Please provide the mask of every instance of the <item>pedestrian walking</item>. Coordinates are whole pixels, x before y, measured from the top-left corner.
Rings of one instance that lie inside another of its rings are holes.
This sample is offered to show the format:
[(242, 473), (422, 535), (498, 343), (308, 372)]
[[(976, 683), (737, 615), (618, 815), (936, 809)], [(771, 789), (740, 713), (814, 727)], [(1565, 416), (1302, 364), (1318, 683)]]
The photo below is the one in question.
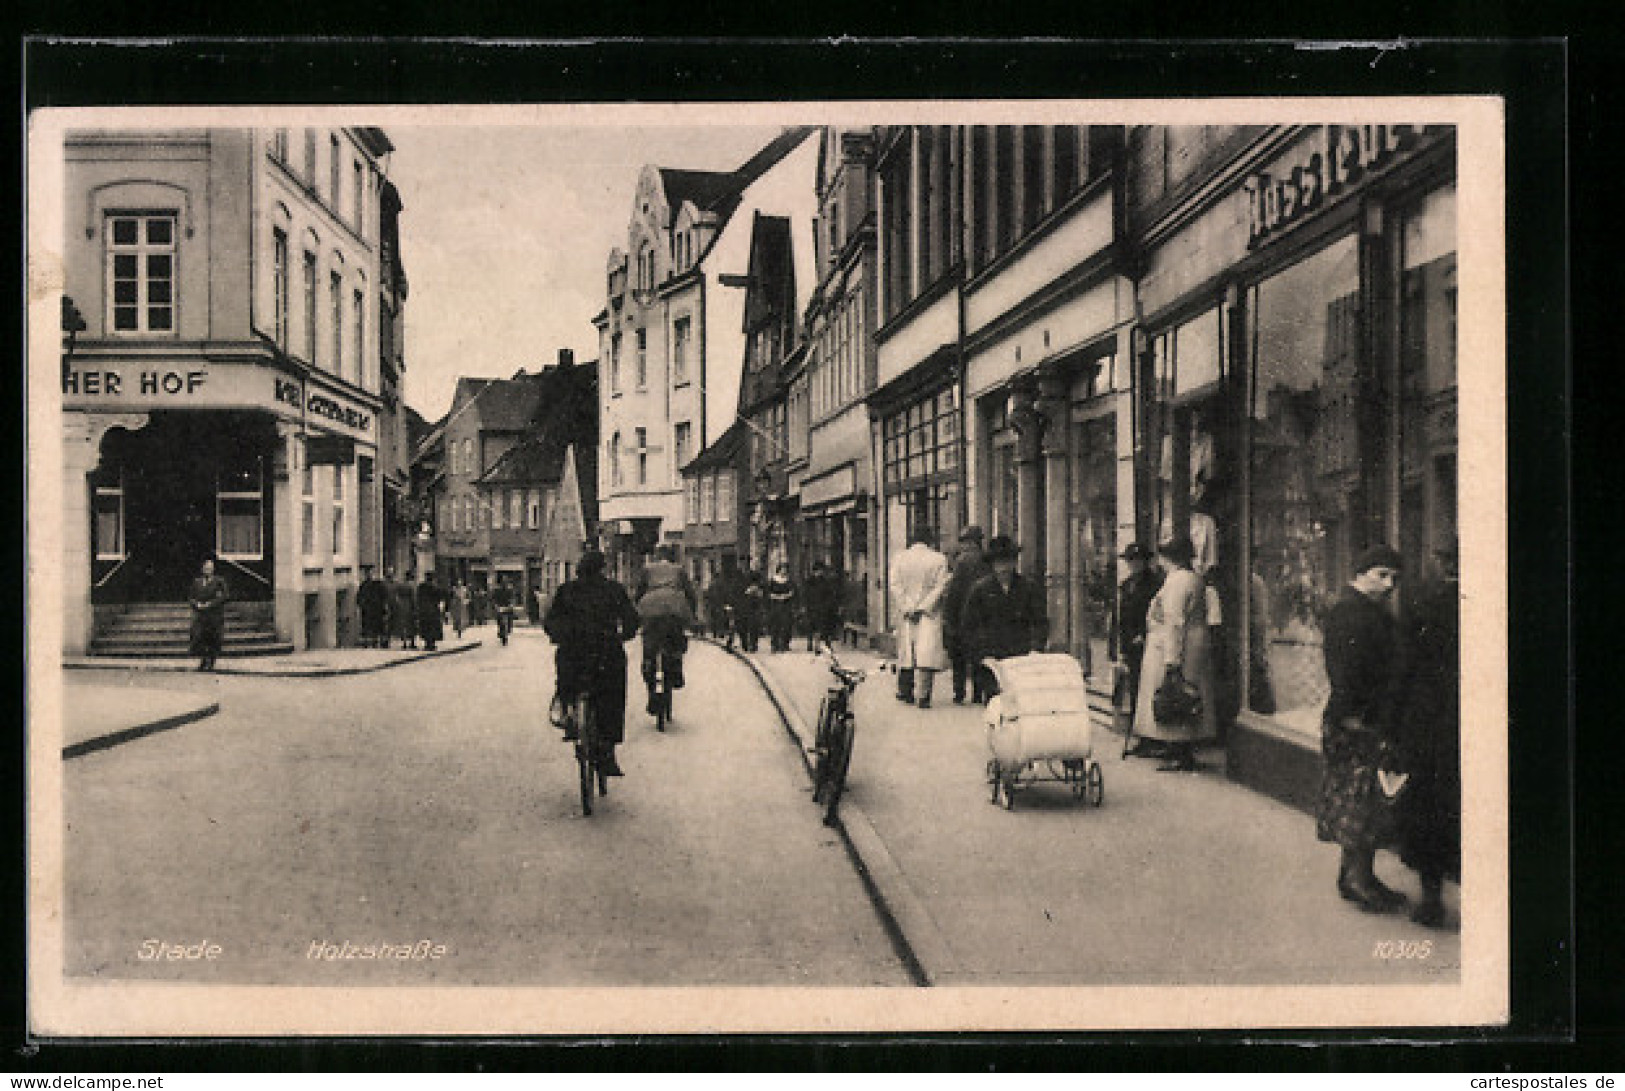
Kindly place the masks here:
[[(1207, 598), (1204, 581), (1192, 570), (1194, 549), (1189, 538), (1181, 536), (1163, 544), (1158, 552), (1165, 569), (1164, 578), (1147, 611), (1147, 636), (1133, 730), (1136, 736), (1161, 742), (1167, 756), (1159, 771), (1191, 771), (1196, 769), (1195, 751), (1197, 744), (1216, 737), (1216, 708), (1208, 653)], [(1200, 709), (1192, 716), (1158, 718), (1156, 695), (1161, 687), (1189, 683), (1200, 696)]]
[(767, 624), (771, 652), (789, 652), (792, 637), (796, 592), (787, 563), (779, 562), (765, 588), (767, 608)]
[(417, 610), (415, 589), (409, 575), (398, 581), (390, 578), (391, 604), (391, 618), (396, 637), (400, 639), (402, 649), (415, 648), (417, 632)]
[(1119, 584), (1117, 606), (1117, 623), (1113, 634), (1117, 655), (1125, 667), (1122, 679), (1122, 692), (1114, 702), (1132, 714), (1138, 702), (1147, 635), (1147, 618), (1151, 604), (1163, 582), (1162, 571), (1152, 566), (1152, 553), (1137, 541), (1124, 548), (1122, 558), (1129, 568), (1129, 575)]
[(893, 562), (890, 575), (892, 597), (900, 618), (897, 634), (898, 662), (898, 699), (929, 709), (935, 673), (950, 667), (943, 643), (941, 609), (949, 578), (947, 559), (932, 546), (933, 532), (922, 525), (910, 535), (911, 544)]
[(982, 674), (976, 669), (977, 662), (964, 637), (963, 605), (971, 590), (992, 571), (983, 552), (983, 530), (973, 525), (965, 528), (960, 534), (959, 545), (943, 604), (944, 639), (952, 671), (952, 698), (955, 705), (964, 703), (968, 682), (973, 702), (984, 703), (989, 696), (981, 687)]
[(364, 568), (364, 578), (357, 591), (357, 604), (361, 621), (361, 643), (363, 647), (378, 648), (388, 646), (388, 629), (389, 589), (383, 580), (379, 579), (373, 566), (367, 564)]
[(735, 623), (738, 628), (741, 649), (748, 653), (755, 653), (758, 647), (765, 603), (765, 592), (760, 574), (752, 568), (744, 574), (734, 608)]
[(1403, 771), (1409, 775), (1396, 804), (1402, 860), (1419, 876), (1422, 897), (1410, 916), (1414, 922), (1438, 929), (1446, 923), (1442, 894), (1445, 878), (1460, 875), (1461, 819), (1459, 668), (1459, 582), (1455, 551), (1439, 553), (1436, 576), (1416, 595), (1407, 620), (1405, 663), (1395, 723)]
[(214, 559), (210, 557), (203, 560), (198, 576), (191, 583), (188, 594), (191, 609), (190, 642), (191, 653), (199, 658), (198, 671), (212, 671), (223, 648), (225, 625), (225, 605), (229, 598), (229, 589), (223, 577), (217, 574)]
[(996, 677), (982, 661), (1015, 657), (1043, 649), (1048, 639), (1048, 621), (1043, 591), (1040, 585), (1016, 572), (1019, 548), (1008, 536), (998, 535), (990, 541), (986, 560), (991, 569), (968, 593), (962, 606), (964, 623), (963, 643), (974, 665), (974, 687), (984, 703), (999, 693)]
[(602, 751), (597, 756), (605, 775), (622, 776), (614, 750), (624, 739), (627, 669), (624, 642), (636, 635), (640, 627), (639, 615), (624, 587), (605, 576), (605, 556), (595, 548), (586, 550), (579, 559), (576, 576), (557, 589), (542, 625), (554, 644), (558, 699), (568, 708), (579, 694), (590, 697)]
[(1373, 868), (1375, 850), (1388, 834), (1392, 816), (1384, 794), (1384, 774), (1393, 762), (1393, 718), (1400, 650), (1399, 629), (1385, 605), (1393, 594), (1400, 570), (1400, 556), (1390, 547), (1378, 545), (1363, 551), (1356, 563), (1353, 579), (1326, 615), (1323, 630), (1323, 648), (1330, 693), (1322, 720), (1323, 781), (1317, 808), (1317, 836), (1342, 848), (1337, 888), (1341, 896), (1369, 912), (1391, 912), (1403, 907), (1407, 898), (1378, 881)]
[(487, 590), (483, 585), (473, 589), (471, 596), (472, 625), (483, 626), (490, 618), (490, 598)]
[(422, 637), (426, 651), (433, 651), (443, 636), (442, 615), (444, 604), (443, 592), (436, 583), (433, 571), (427, 573), (416, 591), (416, 618), (418, 634)]
[(449, 611), (451, 623), (457, 638), (461, 638), (470, 621), (470, 604), (471, 596), (465, 581), (458, 578), (449, 596)]
[(808, 628), (808, 652), (816, 651), (821, 644), (834, 644), (839, 639), (842, 620), (842, 604), (845, 588), (845, 581), (843, 575), (822, 561), (816, 562), (805, 586), (804, 597)]
[(733, 636), (729, 613), (729, 604), (733, 577), (731, 559), (725, 559), (723, 571), (714, 575), (705, 589), (704, 600), (707, 628), (712, 638), (724, 640), (729, 648), (733, 643)]

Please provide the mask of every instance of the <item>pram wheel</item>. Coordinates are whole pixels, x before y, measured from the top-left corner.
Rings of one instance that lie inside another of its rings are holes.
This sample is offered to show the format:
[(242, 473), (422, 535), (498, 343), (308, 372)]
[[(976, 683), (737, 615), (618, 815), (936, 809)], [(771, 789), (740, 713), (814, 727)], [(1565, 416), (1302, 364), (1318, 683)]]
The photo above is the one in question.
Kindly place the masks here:
[(1103, 771), (1098, 763), (1091, 760), (1088, 765), (1084, 783), (1084, 794), (1092, 806), (1099, 808), (1103, 803), (1104, 794)]

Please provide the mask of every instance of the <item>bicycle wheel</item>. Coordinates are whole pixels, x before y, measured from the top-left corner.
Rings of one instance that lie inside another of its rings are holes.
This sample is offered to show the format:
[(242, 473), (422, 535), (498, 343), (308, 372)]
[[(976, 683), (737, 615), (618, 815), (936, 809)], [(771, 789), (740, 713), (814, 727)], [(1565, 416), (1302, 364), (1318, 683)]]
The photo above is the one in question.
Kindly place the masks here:
[(664, 669), (657, 679), (655, 694), (655, 724), (658, 731), (664, 732), (671, 718), (671, 709), (672, 697)]
[(830, 754), (832, 743), (833, 725), (837, 717), (837, 698), (827, 694), (821, 704), (818, 723), (816, 728), (813, 748), (814, 760), (813, 772), (814, 788), (813, 800), (816, 804), (824, 801), (830, 768)]
[(825, 825), (833, 825), (844, 789), (849, 768), (855, 736), (855, 725), (851, 715), (844, 715), (834, 729), (834, 736), (824, 803), (825, 807), (824, 821)]
[(593, 785), (596, 773), (595, 744), (596, 731), (588, 702), (583, 698), (577, 702), (577, 722), (579, 738), (576, 743), (576, 755), (581, 805), (584, 816), (590, 816), (592, 812)]

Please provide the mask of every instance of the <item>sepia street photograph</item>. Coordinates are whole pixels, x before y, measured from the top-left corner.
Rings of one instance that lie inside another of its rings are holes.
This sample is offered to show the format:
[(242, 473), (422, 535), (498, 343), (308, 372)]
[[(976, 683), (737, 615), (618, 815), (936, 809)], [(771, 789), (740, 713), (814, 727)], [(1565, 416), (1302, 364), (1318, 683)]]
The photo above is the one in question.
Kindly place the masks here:
[(1238, 100), (43, 109), (30, 118), (28, 436), (30, 991), (37, 1032), (51, 1035), (779, 1032), (1498, 1025), (1508, 1019), (1503, 117), (1493, 98)]

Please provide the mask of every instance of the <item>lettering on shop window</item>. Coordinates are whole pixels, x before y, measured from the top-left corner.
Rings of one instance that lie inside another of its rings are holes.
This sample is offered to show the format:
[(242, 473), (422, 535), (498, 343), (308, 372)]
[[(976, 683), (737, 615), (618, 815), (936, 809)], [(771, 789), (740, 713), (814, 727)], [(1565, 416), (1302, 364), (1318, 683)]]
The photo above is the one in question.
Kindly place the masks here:
[(1250, 175), (1243, 183), (1249, 223), (1249, 249), (1325, 205), (1329, 200), (1341, 197), (1395, 165), (1420, 147), (1425, 136), (1442, 127), (1410, 125), (1332, 125), (1323, 127), (1321, 145), (1298, 152), (1299, 158)]

